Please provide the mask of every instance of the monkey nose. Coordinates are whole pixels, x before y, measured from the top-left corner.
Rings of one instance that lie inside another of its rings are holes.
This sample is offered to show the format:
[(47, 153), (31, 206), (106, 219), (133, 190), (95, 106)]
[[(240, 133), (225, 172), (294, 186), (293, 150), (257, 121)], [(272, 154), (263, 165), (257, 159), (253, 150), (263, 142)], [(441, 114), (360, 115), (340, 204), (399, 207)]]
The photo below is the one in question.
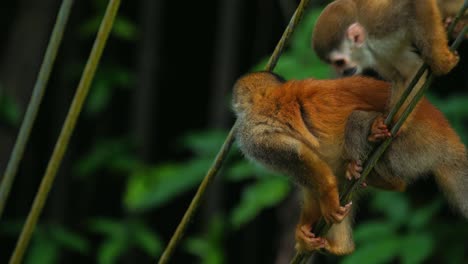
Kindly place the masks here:
[(355, 67), (351, 68), (348, 68), (344, 70), (343, 71), (342, 75), (345, 76), (350, 76), (354, 75), (357, 71), (357, 68)]

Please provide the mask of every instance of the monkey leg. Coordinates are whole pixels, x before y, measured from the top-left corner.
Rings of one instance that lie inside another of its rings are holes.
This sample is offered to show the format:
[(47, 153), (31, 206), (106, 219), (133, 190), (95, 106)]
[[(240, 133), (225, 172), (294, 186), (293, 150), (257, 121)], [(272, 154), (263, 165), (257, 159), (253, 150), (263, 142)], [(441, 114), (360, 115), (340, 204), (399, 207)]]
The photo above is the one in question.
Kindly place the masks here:
[(329, 165), (319, 157), (317, 153), (313, 150), (313, 146), (304, 140), (299, 140), (290, 136), (285, 133), (269, 133), (259, 137), (250, 137), (256, 141), (249, 145), (245, 144), (244, 149), (251, 156), (265, 164), (289, 175), (304, 188), (308, 189), (310, 193), (314, 195), (318, 202), (321, 213), (327, 222), (341, 222), (349, 210), (349, 206), (340, 206), (338, 190), (337, 179)]
[[(368, 141), (368, 137), (369, 131), (373, 129), (372, 127), (376, 125), (376, 120), (383, 116), (378, 112), (357, 110), (350, 115), (347, 121), (345, 131), (345, 157), (350, 160), (346, 170), (346, 177), (349, 179), (359, 179), (362, 171), (362, 166), (361, 161), (366, 158), (367, 153), (371, 150), (371, 146)], [(401, 191), (405, 190), (407, 184), (403, 179), (397, 176), (389, 175), (381, 176), (374, 170), (372, 170), (366, 179), (366, 184), (378, 188), (388, 190)]]
[(371, 128), (377, 118), (382, 115), (380, 112), (356, 110), (349, 116), (345, 126), (344, 145), (344, 154), (346, 159), (352, 160), (356, 161), (365, 159), (367, 154), (371, 150), (372, 146), (368, 141), (368, 136), (371, 130)]
[(311, 231), (314, 225), (317, 223), (321, 216), (318, 202), (315, 197), (315, 195), (303, 187), (303, 202), (300, 220), (296, 228), (295, 234), (296, 242), (296, 251), (312, 251), (320, 249), (324, 249), (335, 255), (342, 255), (351, 253), (354, 249), (354, 243), (352, 239), (352, 229), (350, 224), (351, 220), (349, 215), (346, 216), (341, 223), (334, 224), (325, 236), (326, 237), (318, 237)]
[(447, 37), (439, 10), (435, 0), (430, 0), (426, 1), (414, 1), (413, 5), (413, 9), (415, 13), (415, 17), (411, 31), (414, 43), (419, 49), (424, 61), (428, 63), (432, 71), (437, 75), (441, 75), (446, 74), (455, 67), (459, 60), (458, 56), (449, 49)]
[(352, 229), (351, 225), (352, 213), (349, 213), (341, 223), (335, 224), (333, 225), (325, 236), (327, 243), (325, 249), (331, 253), (337, 255), (344, 255), (352, 253), (354, 251), (355, 247), (352, 235)]
[(297, 251), (313, 251), (319, 249), (325, 248), (328, 243), (325, 239), (320, 237), (316, 237), (311, 231), (314, 224), (318, 221), (321, 216), (320, 209), (318, 202), (316, 199), (315, 195), (305, 188), (302, 188), (302, 208), (299, 222), (296, 227), (295, 234), (296, 245), (295, 247)]
[(348, 213), (350, 209), (351, 203), (344, 206), (340, 205), (337, 179), (333, 172), (326, 162), (325, 162), (313, 151), (308, 147), (303, 144), (301, 144), (298, 150), (299, 158), (305, 169), (301, 174), (303, 174), (302, 178), (305, 182), (304, 187), (308, 188), (315, 193), (313, 194), (317, 197), (321, 213), (327, 223), (340, 223)]

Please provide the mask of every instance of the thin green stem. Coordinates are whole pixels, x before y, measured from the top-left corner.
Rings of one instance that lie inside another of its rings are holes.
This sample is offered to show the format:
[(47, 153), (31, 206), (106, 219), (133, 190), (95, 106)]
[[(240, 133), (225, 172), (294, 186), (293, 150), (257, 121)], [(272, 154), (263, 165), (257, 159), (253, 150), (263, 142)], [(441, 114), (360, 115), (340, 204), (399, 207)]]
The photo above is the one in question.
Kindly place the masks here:
[(55, 60), (67, 23), (73, 2), (73, 0), (63, 0), (52, 32), (42, 64), (35, 84), (33, 89), (33, 93), (29, 103), (16, 141), (0, 186), (0, 218), (1, 218), (14, 180), (27, 143), (43, 97)]
[[(236, 124), (234, 124), (225, 140), (212, 165), (205, 176), (181, 221), (177, 227), (167, 246), (157, 264), (164, 264), (168, 263), (173, 253), (180, 242), (191, 219), (196, 212), (206, 191), (206, 188), (218, 173), (221, 168), (232, 145), (236, 128)], [(282, 36), (268, 62), (265, 68), (266, 71), (272, 71), (275, 67), (283, 50), (285, 45), (289, 40), (300, 20), (310, 0), (301, 0), (301, 1), (290, 21)]]
[(295, 29), (302, 17), (309, 3), (309, 0), (302, 0), (291, 18), (281, 38), (277, 44), (265, 68), (265, 71), (271, 71), (275, 68), (277, 63), (284, 48), (284, 47), (289, 40)]
[(172, 254), (182, 238), (186, 228), (188, 224), (197, 210), (201, 203), (201, 200), (206, 191), (206, 189), (212, 181), (219, 171), (225, 161), (231, 147), (234, 141), (234, 136), (236, 124), (234, 124), (226, 139), (209, 170), (200, 185), (197, 191), (181, 221), (176, 230), (169, 243), (158, 262), (160, 264), (168, 262)]
[(92, 81), (102, 53), (110, 32), (120, 4), (120, 0), (110, 0), (89, 57), (76, 92), (52, 155), (30, 211), (12, 256), (9, 263), (12, 264), (17, 264), (21, 263), (25, 251), (29, 243), (31, 237), (52, 185), (73, 131), (78, 117)]

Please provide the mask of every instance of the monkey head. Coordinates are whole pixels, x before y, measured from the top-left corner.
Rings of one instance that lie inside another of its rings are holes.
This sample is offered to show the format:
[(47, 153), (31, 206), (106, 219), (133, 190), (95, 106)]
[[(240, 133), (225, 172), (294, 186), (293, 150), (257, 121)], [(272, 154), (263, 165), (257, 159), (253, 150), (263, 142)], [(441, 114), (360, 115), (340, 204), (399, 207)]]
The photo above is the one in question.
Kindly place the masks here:
[(366, 32), (364, 28), (357, 21), (357, 9), (353, 0), (338, 0), (329, 4), (322, 12), (318, 19), (313, 32), (312, 39), (312, 45), (319, 58), (325, 62), (331, 65), (340, 76), (349, 76), (357, 74), (368, 74), (376, 77), (376, 73), (372, 70), (374, 64), (373, 57), (369, 50), (365, 48)]

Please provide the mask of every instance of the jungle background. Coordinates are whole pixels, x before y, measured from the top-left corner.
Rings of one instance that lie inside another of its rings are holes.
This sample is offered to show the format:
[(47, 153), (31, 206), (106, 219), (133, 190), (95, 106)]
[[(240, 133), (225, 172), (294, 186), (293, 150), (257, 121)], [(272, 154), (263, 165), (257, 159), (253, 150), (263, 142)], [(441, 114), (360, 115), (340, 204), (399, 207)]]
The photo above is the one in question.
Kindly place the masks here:
[[(25, 263), (154, 263), (171, 236), (234, 121), (230, 103), (231, 88), (236, 78), (249, 71), (261, 69), (282, 33), (298, 2), (294, 0), (223, 0), (189, 1), (148, 0), (123, 2), (80, 119), (26, 256)], [(298, 218), (299, 200), (295, 186), (283, 176), (271, 173), (243, 158), (235, 147), (223, 169), (211, 187), (200, 211), (193, 220), (180, 247), (176, 251), (171, 263), (288, 263), (294, 253), (293, 230)], [(468, 263), (468, 224), (450, 208), (432, 180), (428, 179), (414, 183), (405, 194), (370, 190), (359, 202), (354, 233), (357, 249), (353, 255), (341, 258), (316, 254), (310, 263)], [(7, 263), (50, 156), (85, 63), (107, 2), (103, 0), (76, 1), (44, 100), (3, 217), (0, 221), (0, 263)], [(59, 0), (20, 0), (4, 2), (0, 8), (0, 23), (3, 33), (0, 50), (0, 172), (4, 171), (37, 75), (60, 3)], [(459, 51), (461, 62), (453, 72), (437, 80), (431, 88), (429, 97), (446, 115), (464, 141), (468, 143), (468, 44), (466, 40)], [(311, 29), (325, 1), (312, 1), (311, 7), (275, 71), (287, 78), (333, 78), (331, 69), (317, 60), (310, 47)]]

